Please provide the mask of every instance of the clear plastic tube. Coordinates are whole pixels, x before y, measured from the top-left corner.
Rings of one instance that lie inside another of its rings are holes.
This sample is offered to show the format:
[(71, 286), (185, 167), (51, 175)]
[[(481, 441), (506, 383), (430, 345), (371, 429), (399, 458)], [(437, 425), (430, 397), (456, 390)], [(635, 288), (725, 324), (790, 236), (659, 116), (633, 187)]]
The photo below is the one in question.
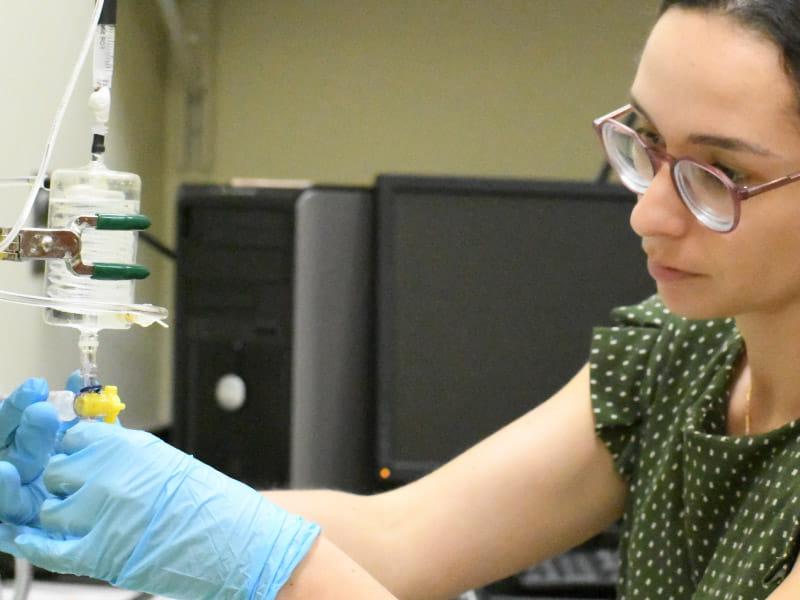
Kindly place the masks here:
[(168, 316), (168, 309), (148, 304), (117, 304), (84, 300), (76, 300), (65, 298), (53, 298), (0, 291), (0, 300), (18, 304), (28, 305), (87, 315), (100, 314), (111, 314), (122, 321), (144, 327), (157, 323), (163, 327), (167, 327), (165, 320)]
[(20, 186), (24, 184), (30, 185), (36, 181), (36, 176), (18, 176), (16, 177), (6, 177), (0, 178), (0, 187)]
[(97, 329), (82, 329), (80, 333), (78, 345), (79, 347), (81, 364), (80, 369), (83, 387), (94, 386), (99, 384), (99, 379), (97, 361), (97, 354), (99, 346), (99, 333)]
[(50, 161), (55, 142), (68, 104), (72, 96), (93, 40), (97, 28), (104, 3), (104, 0), (97, 0), (89, 29), (86, 36), (77, 61), (74, 67), (63, 97), (58, 107), (37, 173), (26, 202), (16, 222), (12, 227), (9, 233), (4, 239), (0, 239), (0, 252), (4, 251), (18, 235), (33, 208), (39, 189), (43, 187), (44, 180)]

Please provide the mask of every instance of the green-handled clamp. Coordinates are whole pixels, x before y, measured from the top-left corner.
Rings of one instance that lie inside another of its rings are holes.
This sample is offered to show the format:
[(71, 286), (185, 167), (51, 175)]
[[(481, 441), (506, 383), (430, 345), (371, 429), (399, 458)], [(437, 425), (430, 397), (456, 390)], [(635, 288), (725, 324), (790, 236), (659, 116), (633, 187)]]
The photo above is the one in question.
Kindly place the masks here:
[[(72, 273), (79, 276), (87, 276), (93, 279), (111, 281), (143, 279), (149, 276), (149, 271), (145, 266), (134, 264), (106, 263), (85, 264), (81, 258), (81, 236), (84, 229), (92, 229), (110, 231), (137, 231), (147, 229), (150, 225), (150, 219), (143, 215), (98, 214), (93, 216), (79, 216), (73, 222), (74, 227), (67, 229), (22, 229), (6, 250), (0, 253), (0, 260), (20, 261), (25, 260), (64, 260)], [(0, 229), (0, 239), (10, 234), (10, 229)]]
[(92, 270), (91, 278), (97, 280), (131, 280), (135, 279), (139, 280), (147, 278), (150, 274), (148, 269), (142, 265), (132, 264), (104, 263), (95, 263), (91, 266)]
[(81, 228), (88, 227), (92, 227), (98, 230), (131, 231), (147, 230), (151, 224), (150, 220), (147, 216), (138, 214), (132, 215), (104, 214), (99, 214), (95, 216), (84, 216), (76, 218), (76, 224)]

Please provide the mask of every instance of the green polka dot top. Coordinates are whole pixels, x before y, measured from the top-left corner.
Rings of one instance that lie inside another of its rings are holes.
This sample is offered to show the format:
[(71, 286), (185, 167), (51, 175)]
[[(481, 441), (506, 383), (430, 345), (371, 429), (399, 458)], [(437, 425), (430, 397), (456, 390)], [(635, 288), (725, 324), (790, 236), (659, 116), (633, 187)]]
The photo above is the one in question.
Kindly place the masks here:
[(726, 413), (733, 373), (744, 347), (733, 320), (692, 321), (670, 314), (657, 295), (636, 306), (613, 309), (613, 326), (594, 329), (591, 353), (591, 394), (597, 433), (613, 456), (617, 469), (630, 485), (620, 536), (621, 568), (618, 598), (626, 600), (668, 600), (703, 599), (754, 600), (766, 598), (790, 572), (798, 551), (800, 532), (800, 427), (796, 421), (762, 435), (731, 437), (726, 434)]

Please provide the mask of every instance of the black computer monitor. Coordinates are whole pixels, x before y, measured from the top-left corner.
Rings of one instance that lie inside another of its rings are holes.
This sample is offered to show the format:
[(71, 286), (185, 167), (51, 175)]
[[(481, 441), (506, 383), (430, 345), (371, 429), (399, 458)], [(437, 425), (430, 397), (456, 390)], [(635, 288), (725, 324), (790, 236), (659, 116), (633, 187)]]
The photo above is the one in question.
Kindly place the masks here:
[(619, 186), (569, 182), (398, 176), (382, 176), (376, 184), (376, 245), (375, 398), (377, 410), (377, 462), (382, 477), (399, 484), (427, 473), (552, 395), (587, 361), (591, 326), (606, 323), (611, 307), (640, 301), (655, 291), (637, 238), (627, 223), (635, 198)]

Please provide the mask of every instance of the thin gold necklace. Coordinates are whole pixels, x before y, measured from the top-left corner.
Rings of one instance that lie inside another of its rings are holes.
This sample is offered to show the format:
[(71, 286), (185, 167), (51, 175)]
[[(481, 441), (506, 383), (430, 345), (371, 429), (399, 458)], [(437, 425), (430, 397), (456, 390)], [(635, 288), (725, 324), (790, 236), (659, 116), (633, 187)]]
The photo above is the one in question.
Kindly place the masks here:
[(748, 387), (746, 395), (745, 420), (745, 435), (748, 436), (750, 435), (751, 427), (750, 408), (751, 404), (751, 399), (752, 383)]

